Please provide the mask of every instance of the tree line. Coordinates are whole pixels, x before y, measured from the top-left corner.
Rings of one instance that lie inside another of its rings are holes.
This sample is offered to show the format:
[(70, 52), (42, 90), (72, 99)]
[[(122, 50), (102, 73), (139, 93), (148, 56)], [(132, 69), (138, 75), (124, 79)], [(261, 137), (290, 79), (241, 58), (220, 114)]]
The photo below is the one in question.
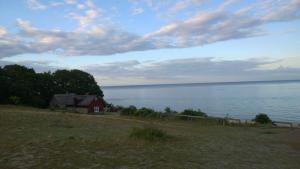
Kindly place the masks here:
[(34, 69), (19, 65), (7, 65), (0, 68), (0, 104), (19, 104), (32, 106), (39, 107), (47, 107), (51, 99), (54, 94), (68, 93), (85, 94), (92, 94), (97, 95), (103, 97), (103, 93), (95, 80), (93, 76), (86, 72), (79, 70), (58, 70), (52, 73), (50, 72), (36, 73)]

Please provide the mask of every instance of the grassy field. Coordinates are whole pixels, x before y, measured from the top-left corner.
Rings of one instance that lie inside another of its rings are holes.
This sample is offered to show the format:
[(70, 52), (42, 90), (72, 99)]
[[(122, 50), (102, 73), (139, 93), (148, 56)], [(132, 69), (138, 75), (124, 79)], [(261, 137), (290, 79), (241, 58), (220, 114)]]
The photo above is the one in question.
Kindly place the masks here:
[[(221, 168), (256, 168), (284, 169), (288, 168), (295, 169), (300, 167), (300, 131), (296, 129), (273, 128), (263, 127), (237, 127), (223, 126), (201, 120), (197, 121), (169, 120), (151, 120), (135, 119), (113, 115), (95, 116), (66, 113), (23, 107), (6, 106), (2, 105), (0, 109), (0, 169), (7, 169), (45, 169), (62, 168), (66, 169), (83, 168), (87, 169), (98, 168), (128, 169), (133, 168), (162, 168), (166, 169)], [(154, 126), (162, 130), (171, 137), (160, 141), (148, 141), (129, 137), (131, 129), (145, 126)]]

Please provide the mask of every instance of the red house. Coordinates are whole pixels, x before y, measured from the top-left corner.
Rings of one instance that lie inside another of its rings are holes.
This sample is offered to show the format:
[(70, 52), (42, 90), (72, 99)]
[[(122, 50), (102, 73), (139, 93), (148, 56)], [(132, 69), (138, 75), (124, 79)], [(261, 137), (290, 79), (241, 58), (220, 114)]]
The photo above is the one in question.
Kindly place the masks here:
[(67, 108), (69, 110), (84, 113), (91, 113), (102, 114), (104, 111), (104, 102), (103, 98), (99, 97), (98, 97), (95, 95), (77, 95), (72, 93), (70, 94), (55, 94), (50, 102), (50, 106), (53, 107)]
[(99, 98), (95, 98), (97, 99), (93, 99), (87, 106), (89, 114), (91, 112), (97, 113), (105, 111), (104, 110), (104, 102), (102, 98), (101, 99)]

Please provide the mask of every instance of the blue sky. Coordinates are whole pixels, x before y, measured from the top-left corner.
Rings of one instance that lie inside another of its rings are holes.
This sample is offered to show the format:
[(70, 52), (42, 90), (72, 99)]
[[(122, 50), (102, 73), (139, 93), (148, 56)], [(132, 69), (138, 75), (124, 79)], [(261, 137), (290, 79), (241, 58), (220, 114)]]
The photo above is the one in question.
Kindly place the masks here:
[[(17, 63), (43, 71), (61, 69), (81, 69), (93, 74), (100, 85), (119, 85), (142, 84), (171, 83), (236, 81), (247, 80), (271, 80), (300, 79), (300, 12), (300, 0), (248, 0), (229, 0), (225, 1), (215, 0), (210, 1), (206, 0), (112, 0), (108, 1), (92, 0), (0, 0), (0, 66)], [(236, 65), (245, 66), (236, 68)]]

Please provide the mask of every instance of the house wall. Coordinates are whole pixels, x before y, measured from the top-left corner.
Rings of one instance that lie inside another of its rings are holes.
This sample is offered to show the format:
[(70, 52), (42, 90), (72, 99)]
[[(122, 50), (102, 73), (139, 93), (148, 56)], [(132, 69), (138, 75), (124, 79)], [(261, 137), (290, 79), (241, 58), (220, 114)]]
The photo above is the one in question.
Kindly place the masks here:
[(80, 113), (84, 113), (84, 114), (88, 113), (88, 108), (78, 107), (74, 109), (76, 110), (76, 112)]
[(102, 99), (96, 99), (94, 100), (90, 103), (88, 107), (88, 111), (89, 113), (93, 113), (94, 111), (94, 107), (97, 107), (95, 106), (99, 107), (99, 111), (102, 112), (104, 111), (104, 103)]

